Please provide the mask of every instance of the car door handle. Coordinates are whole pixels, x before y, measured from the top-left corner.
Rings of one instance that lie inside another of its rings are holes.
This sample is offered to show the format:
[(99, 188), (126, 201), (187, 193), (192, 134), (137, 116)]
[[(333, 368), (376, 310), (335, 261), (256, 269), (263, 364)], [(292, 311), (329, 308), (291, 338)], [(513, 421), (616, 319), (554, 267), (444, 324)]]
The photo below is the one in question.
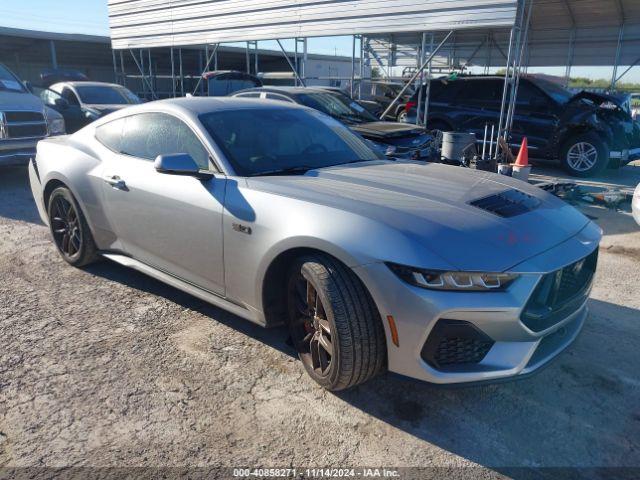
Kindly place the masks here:
[(114, 188), (122, 190), (126, 190), (126, 184), (124, 180), (122, 180), (119, 176), (113, 175), (115, 176), (110, 176), (104, 177), (104, 181), (110, 185)]

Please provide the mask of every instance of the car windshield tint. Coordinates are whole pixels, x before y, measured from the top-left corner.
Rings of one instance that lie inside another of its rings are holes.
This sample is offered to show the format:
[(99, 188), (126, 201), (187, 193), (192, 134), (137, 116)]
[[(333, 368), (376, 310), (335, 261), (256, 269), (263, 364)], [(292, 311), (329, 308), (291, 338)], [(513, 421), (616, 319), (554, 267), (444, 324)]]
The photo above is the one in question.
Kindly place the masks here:
[(565, 104), (569, 102), (573, 95), (572, 93), (561, 86), (552, 82), (540, 79), (536, 79), (534, 83), (557, 102), (561, 104)]
[(378, 120), (364, 108), (356, 102), (350, 99), (345, 95), (335, 92), (318, 93), (307, 93), (301, 94), (296, 97), (299, 103), (324, 113), (345, 122), (352, 123), (364, 123)]
[(135, 104), (139, 103), (139, 99), (131, 92), (123, 88), (110, 87), (106, 86), (78, 86), (76, 89), (83, 104), (106, 105), (118, 105)]
[(244, 176), (255, 176), (299, 169), (302, 173), (306, 170), (362, 161), (377, 160), (381, 158), (365, 141), (339, 122), (318, 112), (284, 108), (248, 108), (210, 113), (199, 116), (200, 121), (227, 157), (238, 174)]
[(12, 74), (12, 72), (2, 65), (0, 63), (0, 91), (9, 91), (24, 92), (26, 91), (24, 87), (20, 81)]

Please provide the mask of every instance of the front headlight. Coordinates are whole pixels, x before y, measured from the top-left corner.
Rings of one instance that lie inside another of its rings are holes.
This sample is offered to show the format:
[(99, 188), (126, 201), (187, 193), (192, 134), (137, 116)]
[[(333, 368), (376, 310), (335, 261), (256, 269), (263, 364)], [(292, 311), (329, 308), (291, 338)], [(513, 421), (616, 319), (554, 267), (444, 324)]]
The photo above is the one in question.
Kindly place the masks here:
[(52, 135), (61, 135), (66, 133), (66, 129), (64, 120), (60, 118), (61, 119), (53, 119), (49, 121), (49, 134)]
[(466, 272), (429, 270), (390, 263), (385, 264), (401, 279), (410, 284), (422, 288), (435, 290), (456, 291), (504, 291), (514, 280), (518, 278), (518, 274), (500, 273)]

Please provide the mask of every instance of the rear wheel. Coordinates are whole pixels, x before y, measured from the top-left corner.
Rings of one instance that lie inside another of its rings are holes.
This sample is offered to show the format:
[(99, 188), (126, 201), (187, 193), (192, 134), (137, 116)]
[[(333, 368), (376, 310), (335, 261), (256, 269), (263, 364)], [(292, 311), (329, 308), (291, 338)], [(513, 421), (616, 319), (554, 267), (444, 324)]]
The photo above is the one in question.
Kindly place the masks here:
[(609, 150), (606, 145), (597, 135), (588, 133), (574, 136), (567, 141), (563, 146), (560, 153), (562, 164), (566, 171), (572, 175), (578, 177), (590, 177), (599, 173), (604, 170), (608, 163)]
[(51, 194), (49, 198), (48, 211), (50, 230), (55, 244), (63, 259), (73, 266), (80, 267), (93, 262), (97, 259), (97, 250), (90, 230), (77, 202), (67, 187), (58, 187)]
[(334, 391), (346, 389), (365, 382), (379, 373), (384, 367), (386, 356), (385, 334), (376, 307), (367, 291), (353, 272), (333, 258), (322, 255), (312, 255), (298, 259), (290, 272), (288, 284), (288, 301), (289, 327), (296, 350), (308, 374), (324, 388)]

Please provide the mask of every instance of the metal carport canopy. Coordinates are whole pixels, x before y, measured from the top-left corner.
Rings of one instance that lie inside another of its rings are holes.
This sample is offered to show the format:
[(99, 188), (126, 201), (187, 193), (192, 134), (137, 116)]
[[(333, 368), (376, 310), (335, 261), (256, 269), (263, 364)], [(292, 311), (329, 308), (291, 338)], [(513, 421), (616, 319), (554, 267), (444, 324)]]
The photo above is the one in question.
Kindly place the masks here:
[[(535, 67), (565, 66), (569, 64), (576, 66), (593, 66), (632, 65), (640, 59), (640, 0), (534, 0), (525, 65)], [(456, 65), (468, 64), (503, 68), (508, 47), (509, 29), (493, 28), (458, 31), (441, 54)], [(393, 44), (393, 65), (415, 66), (415, 47), (420, 44), (421, 36), (415, 33), (397, 32), (392, 35), (368, 35), (374, 46), (379, 42), (378, 50), (383, 58), (389, 43)], [(435, 42), (442, 38), (444, 34), (436, 34)], [(486, 40), (490, 34), (492, 41)], [(492, 52), (488, 51), (491, 42)]]
[(510, 28), (515, 24), (518, 0), (208, 0), (109, 0), (108, 5), (112, 45), (114, 49), (172, 47), (256, 40), (395, 32), (414, 32), (490, 28)]

